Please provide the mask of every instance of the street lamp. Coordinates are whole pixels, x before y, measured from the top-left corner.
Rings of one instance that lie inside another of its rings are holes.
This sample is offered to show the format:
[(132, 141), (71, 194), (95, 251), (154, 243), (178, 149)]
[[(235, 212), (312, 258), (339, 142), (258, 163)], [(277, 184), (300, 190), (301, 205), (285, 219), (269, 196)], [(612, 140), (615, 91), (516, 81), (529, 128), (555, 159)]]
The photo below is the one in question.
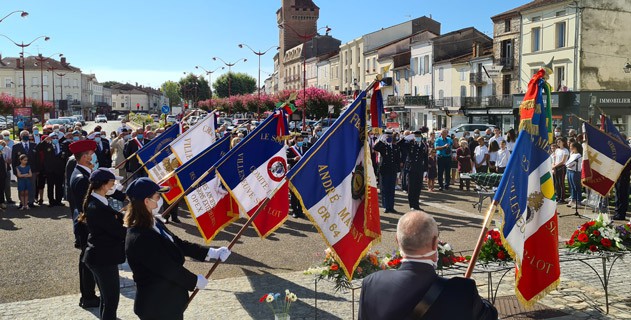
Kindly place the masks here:
[(203, 67), (201, 66), (195, 66), (196, 69), (201, 69), (206, 72), (206, 73), (209, 77), (209, 81), (210, 97), (212, 100), (212, 73), (213, 73), (220, 69), (225, 69), (225, 67), (218, 67), (214, 70), (213, 71), (209, 71)]
[(261, 74), (261, 56), (265, 54), (270, 50), (274, 48), (276, 48), (277, 51), (281, 48), (278, 46), (273, 46), (264, 51), (256, 51), (246, 44), (238, 44), (239, 48), (243, 48), (244, 46), (251, 50), (254, 54), (258, 56), (258, 80), (257, 84), (258, 88), (258, 93), (257, 114), (259, 122), (260, 120), (260, 108), (261, 82), (260, 78)]
[(315, 33), (311, 34), (304, 34), (300, 33), (294, 29), (291, 25), (287, 24), (279, 24), (278, 27), (282, 29), (286, 27), (303, 40), (303, 46), (302, 50), (303, 54), (303, 102), (302, 111), (303, 125), (302, 130), (306, 130), (306, 52), (305, 43), (317, 36), (319, 30), (325, 29), (326, 36), (332, 29), (328, 25), (324, 27), (317, 29)]
[(626, 73), (631, 73), (631, 64), (630, 62), (626, 62), (625, 66), (623, 67), (623, 71)]
[(2, 18), (0, 20), (0, 24), (3, 21), (8, 17), (14, 14), (19, 12), (21, 17), (24, 18), (28, 16), (28, 12), (20, 10), (16, 10), (8, 14)]
[(239, 59), (232, 63), (229, 63), (218, 57), (214, 57), (212, 58), (214, 61), (219, 60), (225, 64), (227, 66), (228, 66), (229, 71), (228, 72), (228, 88), (229, 98), (231, 95), (231, 67), (237, 64), (238, 62), (243, 61), (244, 63), (248, 61), (246, 60), (248, 59), (244, 58)]
[[(37, 66), (39, 63), (40, 69), (40, 76), (41, 96), (41, 100), (43, 104), (44, 100), (44, 94), (43, 79), (44, 63), (46, 62), (55, 55), (58, 55), (59, 58), (63, 57), (63, 53), (56, 53), (54, 54), (44, 58), (42, 54), (40, 54), (34, 58), (38, 62), (34, 65)], [(53, 85), (53, 92), (54, 90), (54, 83)], [(54, 100), (53, 98), (53, 102), (54, 104)]]

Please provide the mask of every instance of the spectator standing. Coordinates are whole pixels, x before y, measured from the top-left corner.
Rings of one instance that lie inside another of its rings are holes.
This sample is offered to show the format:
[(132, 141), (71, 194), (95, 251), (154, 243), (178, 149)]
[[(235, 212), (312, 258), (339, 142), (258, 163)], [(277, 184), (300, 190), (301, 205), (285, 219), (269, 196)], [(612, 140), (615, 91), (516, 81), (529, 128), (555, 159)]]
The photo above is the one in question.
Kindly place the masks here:
[(398, 213), (394, 208), (394, 199), (397, 174), (400, 170), (402, 165), (399, 146), (393, 142), (393, 134), (391, 130), (385, 130), (384, 134), (379, 139), (375, 144), (374, 149), (381, 155), (381, 162), (379, 167), (382, 202), (386, 213)]
[(477, 141), (478, 145), (474, 151), (474, 157), (476, 172), (479, 173), (488, 173), (489, 151), (484, 142), (484, 137), (479, 137)]
[(571, 199), (566, 206), (570, 207), (574, 207), (573, 202), (576, 202), (577, 206), (581, 205), (582, 197), (581, 173), (582, 169), (582, 146), (577, 142), (575, 142), (570, 146), (571, 152), (568, 159), (565, 164), (567, 172), (568, 180), (570, 188)]
[(3, 140), (6, 144), (2, 150), (2, 154), (4, 158), (6, 165), (5, 165), (7, 172), (5, 176), (4, 185), (4, 195), (7, 205), (13, 204), (16, 202), (12, 200), (11, 190), (11, 186), (12, 164), (12, 149), (14, 145), (14, 141), (10, 137), (10, 133), (8, 130), (4, 130), (1, 132)]
[(437, 138), (434, 144), (434, 148), (436, 149), (437, 153), (438, 179), (439, 187), (439, 191), (445, 190), (449, 190), (450, 181), (452, 149), (452, 140), (448, 136), (448, 129), (442, 129), (440, 137)]
[(28, 203), (29, 192), (31, 188), (32, 178), (31, 180), (32, 174), (29, 164), (28, 166), (28, 156), (25, 154), (21, 154), (19, 157), (20, 164), (16, 167), (16, 175), (18, 179), (18, 189), (20, 201), (19, 210), (26, 210), (30, 209)]
[[(557, 147), (554, 153), (553, 158), (553, 178), (556, 193), (557, 197), (557, 202), (561, 203), (566, 202), (565, 195), (565, 184), (566, 168), (565, 164), (569, 156), (569, 152), (566, 145), (565, 138), (561, 137), (556, 140)], [(560, 132), (559, 130), (554, 132)]]
[[(467, 141), (464, 138), (459, 141), (459, 147), (456, 151), (456, 153), (458, 164), (458, 170), (461, 175), (459, 185), (460, 190), (463, 190), (465, 180), (462, 179), (462, 174), (465, 173), (467, 174), (472, 172), (472, 159), (470, 150), (469, 150)], [(470, 179), (467, 179), (466, 182), (467, 191), (470, 191)]]
[(452, 141), (451, 156), (451, 180), (454, 184), (459, 182), (458, 181), (458, 165), (457, 150), (460, 146), (459, 141), (454, 133), (451, 136)]
[[(119, 134), (114, 138), (112, 140), (110, 145), (112, 154), (113, 167), (116, 167), (125, 160), (124, 151), (125, 141), (129, 140), (129, 136), (127, 128), (123, 128)], [(125, 177), (126, 173), (125, 166), (123, 166), (118, 169), (119, 175)]]
[(502, 141), (500, 144), (500, 148), (497, 152), (497, 157), (495, 167), (496, 165), (496, 172), (498, 173), (502, 173), (504, 172), (510, 157), (511, 151), (508, 150), (507, 145), (507, 141)]
[(506, 139), (508, 151), (513, 152), (516, 141), (516, 134), (514, 129), (512, 127), (507, 133)]
[(494, 140), (490, 142), (488, 150), (489, 154), (488, 162), (489, 164), (489, 172), (493, 173), (497, 173), (496, 163), (497, 161), (498, 152), (500, 148), (497, 140)]
[(48, 187), (47, 188), (47, 194), (49, 203), (49, 207), (59, 206), (63, 206), (62, 201), (64, 190), (64, 178), (65, 168), (68, 158), (68, 152), (60, 145), (59, 138), (61, 134), (52, 133), (37, 147), (43, 155), (43, 171), (46, 177)]
[(404, 168), (408, 173), (407, 181), (408, 179), (408, 202), (411, 209), (420, 209), (419, 204), (419, 197), (421, 192), (423, 181), (423, 176), (424, 172), (427, 172), (428, 162), (428, 147), (422, 139), (422, 131), (414, 131), (413, 140), (409, 140), (406, 142), (407, 148), (409, 152), (405, 162)]
[(473, 133), (473, 136), (469, 138), (468, 143), (468, 147), (471, 152), (471, 154), (472, 160), (475, 156), (474, 153), (476, 148), (478, 145), (478, 140), (480, 136), (480, 132), (479, 129), (475, 129)]
[(28, 193), (29, 198), (27, 205), (34, 208), (34, 199), (37, 182), (36, 177), (40, 170), (39, 158), (35, 143), (29, 141), (29, 132), (23, 129), (20, 133), (20, 142), (15, 144), (12, 150), (12, 166), (14, 169), (14, 173), (17, 177), (17, 172), (16, 167), (20, 165), (20, 155), (24, 154), (27, 155), (29, 165), (31, 172), (31, 183), (29, 184), (31, 188)]
[(4, 140), (0, 140), (0, 209), (6, 209), (7, 207), (5, 197), (5, 183), (4, 183), (6, 176), (10, 174), (7, 163), (4, 159), (4, 154), (2, 151), (6, 148), (6, 143)]
[(496, 126), (493, 130), (494, 134), (490, 139), (489, 137), (489, 146), (490, 148), (490, 144), (494, 141), (497, 141), (498, 145), (498, 149), (499, 147), (500, 142), (505, 140), (503, 136), (501, 134), (501, 130), (497, 127)]
[(428, 183), (428, 191), (433, 192), (435, 191), (434, 187), (436, 176), (437, 178), (437, 171), (436, 150), (432, 148), (431, 148), (429, 152), (428, 161), (428, 171), (427, 175)]

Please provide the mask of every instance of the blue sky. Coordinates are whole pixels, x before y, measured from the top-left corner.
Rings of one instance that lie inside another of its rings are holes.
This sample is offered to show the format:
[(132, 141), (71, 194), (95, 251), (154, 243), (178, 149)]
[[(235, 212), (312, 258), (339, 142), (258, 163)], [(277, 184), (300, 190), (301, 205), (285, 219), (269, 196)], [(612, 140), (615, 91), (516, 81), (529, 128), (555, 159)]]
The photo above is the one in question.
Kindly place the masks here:
[[(238, 43), (246, 43), (256, 50), (263, 50), (278, 44), (278, 31), (275, 13), (281, 4), (281, 0), (184, 0), (176, 1), (156, 0), (152, 1), (40, 0), (3, 0), (0, 18), (14, 10), (25, 10), (30, 14), (24, 20), (16, 14), (0, 23), (0, 32), (18, 42), (28, 42), (41, 35), (50, 36), (50, 41), (39, 40), (26, 49), (27, 53), (50, 55), (62, 52), (73, 66), (81, 68), (84, 73), (95, 73), (99, 82), (114, 80), (158, 87), (166, 80), (179, 80), (184, 72), (201, 73), (193, 67), (200, 65), (211, 71), (223, 65), (211, 59), (215, 55), (229, 62), (244, 58), (248, 59), (247, 63), (240, 63), (233, 67), (233, 72), (246, 72), (257, 78), (258, 63), (255, 55), (248, 50), (238, 48)], [(472, 26), (492, 37), (491, 16), (528, 2), (528, 0), (484, 0), (480, 1), (446, 0), (441, 1), (413, 0), (314, 0), (320, 8), (319, 26), (329, 25), (332, 29), (331, 35), (345, 42), (365, 34), (424, 15), (430, 16), (441, 23), (442, 33)], [(19, 48), (0, 36), (0, 53), (4, 56), (18, 56)], [(261, 59), (262, 80), (273, 70), (273, 49)], [(221, 70), (213, 74), (214, 80)]]

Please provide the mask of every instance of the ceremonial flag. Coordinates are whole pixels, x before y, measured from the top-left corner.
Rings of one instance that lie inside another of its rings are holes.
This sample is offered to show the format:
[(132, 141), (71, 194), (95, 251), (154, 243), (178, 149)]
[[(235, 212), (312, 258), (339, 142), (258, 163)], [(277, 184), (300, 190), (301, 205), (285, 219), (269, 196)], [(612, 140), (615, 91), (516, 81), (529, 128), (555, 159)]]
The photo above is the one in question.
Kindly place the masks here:
[[(164, 152), (160, 152), (168, 146), (172, 141), (176, 139), (181, 132), (180, 125), (174, 124), (168, 128), (162, 133), (138, 150), (136, 155), (140, 163), (143, 164), (147, 163), (145, 167), (145, 171), (151, 168), (157, 163), (159, 162), (168, 155)], [(153, 161), (148, 161), (159, 152), (161, 153), (152, 160)]]
[(365, 98), (366, 92), (362, 91), (338, 119), (292, 168), (288, 174), (291, 189), (298, 198), (303, 210), (314, 224), (328, 245), (339, 258), (339, 262), (347, 277), (351, 279), (355, 269), (373, 241), (378, 240), (381, 235), (377, 188), (367, 139), (366, 102)]
[(383, 100), (381, 90), (381, 85), (380, 81), (376, 81), (373, 85), (373, 93), (371, 99), (370, 107), (371, 121), (371, 128), (382, 128), (383, 125), (382, 120), (382, 116), (384, 112)]
[[(526, 306), (531, 306), (548, 293), (556, 288), (560, 280), (560, 271), (558, 247), (558, 219), (556, 213), (556, 198), (552, 178), (552, 168), (549, 152), (551, 138), (549, 134), (550, 122), (549, 86), (545, 81), (545, 72), (542, 68), (530, 81), (527, 92), (520, 107), (521, 130), (506, 168), (494, 197), (502, 215), (501, 230), (502, 242), (515, 261), (517, 270), (515, 290), (518, 300)], [(542, 91), (546, 92), (547, 103), (544, 104)]]
[(215, 128), (215, 113), (209, 113), (206, 117), (197, 122), (196, 124), (170, 143), (170, 150), (163, 152), (166, 154), (158, 161), (156, 158), (156, 164), (149, 168), (146, 168), (149, 176), (152, 180), (157, 182), (163, 180), (168, 174), (176, 169), (181, 165), (189, 161), (216, 141)]
[(259, 236), (266, 237), (279, 227), (287, 219), (289, 204), (287, 183), (285, 178), (287, 171), (286, 146), (283, 140), (287, 135), (286, 117), (283, 109), (278, 109), (267, 118), (224, 156), (216, 165), (216, 172), (222, 183), (238, 204), (240, 214), (247, 218), (251, 217), (266, 199), (271, 199), (253, 221), (253, 225)]
[(624, 168), (631, 160), (631, 148), (620, 140), (609, 134), (605, 133), (588, 123), (583, 123), (583, 131), (585, 134), (586, 142), (583, 157), (583, 165), (581, 175), (583, 185), (590, 188), (605, 198), (613, 188)]
[(608, 134), (624, 143), (626, 141), (613, 123), (611, 119), (604, 114), (601, 114), (601, 130), (604, 132), (608, 133)]

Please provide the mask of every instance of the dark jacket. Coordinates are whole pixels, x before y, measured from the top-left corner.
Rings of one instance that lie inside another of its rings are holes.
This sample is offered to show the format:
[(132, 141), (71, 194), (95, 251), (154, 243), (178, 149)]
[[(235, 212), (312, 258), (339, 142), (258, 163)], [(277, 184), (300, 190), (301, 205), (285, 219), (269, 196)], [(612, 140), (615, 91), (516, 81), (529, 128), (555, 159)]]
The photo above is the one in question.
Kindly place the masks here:
[(87, 225), (89, 233), (87, 240), (87, 248), (83, 260), (87, 265), (113, 265), (123, 263), (125, 259), (124, 247), (126, 234), (126, 229), (123, 225), (123, 215), (116, 210), (105, 204), (93, 196), (89, 196), (88, 202), (85, 211)]
[(427, 172), (428, 164), (428, 147), (426, 143), (422, 141), (418, 143), (414, 140), (406, 142), (408, 153), (406, 158), (404, 168), (411, 172)]
[(287, 151), (287, 161), (289, 165), (289, 168), (293, 167), (299, 160), (298, 156), (302, 157), (307, 151), (310, 147), (310, 143), (309, 145), (305, 140), (303, 146), (299, 148), (295, 145), (288, 148)]
[(396, 144), (393, 143), (389, 145), (379, 140), (374, 144), (374, 150), (380, 153), (381, 157), (381, 161), (379, 165), (379, 172), (382, 174), (395, 174), (400, 171), (402, 162), (401, 158), (401, 154), (400, 147)]
[(65, 168), (67, 161), (69, 155), (65, 149), (61, 144), (58, 145), (59, 149), (58, 155), (55, 150), (55, 146), (51, 143), (43, 141), (36, 147), (43, 155), (42, 171), (49, 175), (57, 175), (61, 176), (65, 172)]
[(19, 156), (23, 154), (27, 154), (28, 160), (28, 164), (31, 168), (31, 172), (35, 173), (40, 171), (41, 167), (39, 156), (37, 149), (37, 144), (29, 141), (28, 153), (24, 148), (23, 143), (24, 142), (20, 141), (15, 143), (12, 149), (12, 162), (13, 172), (16, 176), (16, 169), (20, 164)]
[[(421, 300), (438, 276), (431, 265), (418, 262), (403, 262), (399, 270), (390, 270), (380, 271), (369, 276), (363, 280), (360, 299), (359, 314), (359, 320), (381, 319), (385, 320), (394, 319), (414, 319), (411, 315), (415, 307)], [(477, 291), (475, 280), (455, 277), (448, 280), (438, 298), (429, 309), (425, 315), (424, 320), (439, 319), (457, 319), (461, 320), (474, 319), (497, 319), (497, 311), (491, 304), (482, 300)]]
[(167, 230), (161, 222), (156, 221), (172, 236), (173, 242), (161, 235), (152, 228), (133, 227), (128, 229), (125, 244), (125, 250), (128, 262), (132, 270), (134, 280), (137, 286), (137, 291), (134, 303), (134, 311), (140, 318), (157, 319), (180, 319), (183, 313), (188, 300), (188, 291), (194, 290), (197, 280), (197, 276), (183, 267), (186, 255), (197, 260), (204, 261), (209, 248), (182, 240)]
[(96, 153), (98, 162), (100, 167), (106, 168), (110, 168), (112, 166), (111, 151), (110, 144), (108, 140), (103, 138), (101, 138), (101, 143), (102, 147), (99, 148), (97, 143), (97, 149), (95, 153)]
[[(129, 139), (125, 144), (123, 152), (125, 158), (127, 158), (138, 151), (139, 147), (136, 139)], [(125, 165), (126, 170), (130, 173), (136, 171), (140, 166), (139, 162), (137, 157), (132, 157), (129, 161), (127, 161)], [(144, 140), (141, 143), (145, 144), (150, 141)]]
[(84, 199), (88, 190), (89, 184), (89, 179), (90, 173), (86, 170), (78, 165), (76, 165), (71, 175), (70, 180), (70, 186), (69, 190), (68, 197), (69, 204), (71, 209), (75, 209), (81, 212), (82, 210), (81, 206)]

